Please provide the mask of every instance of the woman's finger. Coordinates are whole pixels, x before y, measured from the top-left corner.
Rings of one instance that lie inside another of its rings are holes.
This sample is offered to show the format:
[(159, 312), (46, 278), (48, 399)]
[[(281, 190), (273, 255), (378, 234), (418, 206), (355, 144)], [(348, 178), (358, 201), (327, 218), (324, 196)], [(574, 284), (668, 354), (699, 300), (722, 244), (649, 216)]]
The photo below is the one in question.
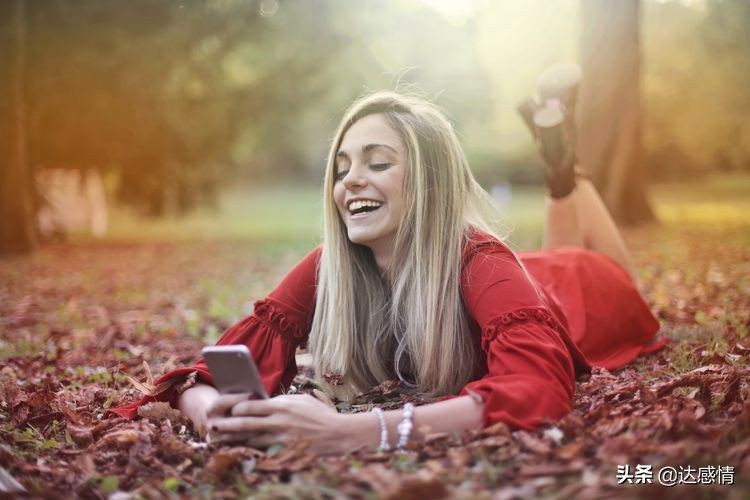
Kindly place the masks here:
[(278, 410), (278, 405), (274, 404), (269, 398), (265, 400), (247, 400), (239, 402), (231, 408), (231, 416), (268, 416)]
[(240, 393), (238, 394), (230, 394), (220, 395), (211, 405), (206, 412), (207, 418), (218, 417), (222, 417), (228, 415), (228, 413), (234, 405), (242, 401), (247, 401), (252, 395), (248, 393)]
[(220, 433), (265, 432), (274, 431), (276, 427), (273, 421), (266, 417), (242, 416), (238, 417), (214, 418), (209, 421), (210, 430), (214, 434)]

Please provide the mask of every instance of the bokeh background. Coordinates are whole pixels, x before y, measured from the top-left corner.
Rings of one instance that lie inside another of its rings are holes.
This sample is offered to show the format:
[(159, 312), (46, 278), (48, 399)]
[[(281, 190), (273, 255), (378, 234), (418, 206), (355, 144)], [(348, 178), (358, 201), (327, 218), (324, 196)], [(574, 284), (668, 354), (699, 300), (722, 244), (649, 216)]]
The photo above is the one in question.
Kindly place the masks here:
[[(600, 189), (620, 193), (604, 197), (621, 223), (674, 219), (677, 215), (708, 218), (744, 218), (750, 168), (750, 5), (742, 0), (650, 0), (615, 2), (580, 0), (357, 0), (79, 0), (3, 1), (1, 49), (7, 64), (2, 65), (0, 164), (2, 188), (0, 246), (7, 251), (26, 251), (51, 238), (75, 238), (90, 233), (109, 238), (199, 238), (316, 239), (320, 229), (320, 187), (328, 144), (340, 116), (353, 99), (370, 89), (416, 89), (445, 109), (455, 122), (476, 176), (508, 211), (515, 226), (532, 228), (524, 244), (533, 247), (541, 220), (541, 169), (534, 145), (515, 109), (520, 100), (535, 93), (537, 75), (551, 64), (565, 60), (583, 64), (588, 90), (581, 98), (590, 118), (588, 130), (609, 129), (609, 138), (585, 134), (581, 141), (607, 142), (611, 149), (636, 148), (615, 174), (605, 165), (592, 165)], [(631, 110), (639, 128), (625, 141), (618, 121)], [(675, 195), (673, 183), (693, 183)], [(613, 106), (594, 103), (604, 92)]]

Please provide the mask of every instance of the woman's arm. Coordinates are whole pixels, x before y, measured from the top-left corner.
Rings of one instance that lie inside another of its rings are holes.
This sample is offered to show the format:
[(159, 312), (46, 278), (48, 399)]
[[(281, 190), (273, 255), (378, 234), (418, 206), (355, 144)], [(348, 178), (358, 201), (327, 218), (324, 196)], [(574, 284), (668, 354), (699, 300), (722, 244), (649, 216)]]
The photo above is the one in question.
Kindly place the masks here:
[[(380, 444), (381, 429), (377, 415), (372, 412), (352, 414), (339, 414), (329, 406), (310, 396), (291, 395), (281, 396), (266, 400), (248, 400), (248, 394), (218, 396), (208, 411), (211, 436), (219, 441), (232, 442), (242, 442), (250, 446), (262, 448), (278, 443), (291, 443), (301, 439), (309, 441), (313, 450), (321, 454), (340, 454), (362, 448), (377, 448)], [(415, 408), (412, 419), (413, 429), (409, 441), (420, 441), (428, 434), (437, 432), (460, 433), (469, 429), (480, 429), (482, 425), (482, 405), (477, 403), (472, 396), (464, 396)], [(398, 442), (397, 426), (403, 417), (403, 409), (384, 412), (390, 445), (393, 450)], [(225, 416), (229, 409), (232, 416)]]
[[(415, 408), (412, 418), (413, 428), (409, 441), (414, 442), (422, 441), (428, 435), (434, 433), (462, 433), (467, 430), (482, 429), (482, 403), (477, 401), (473, 396), (462, 396), (450, 400), (433, 403)], [(359, 436), (360, 446), (378, 447), (380, 443), (380, 425), (376, 415), (370, 412), (345, 415), (342, 421), (343, 427), (348, 435), (353, 438)], [(403, 410), (393, 410), (384, 412), (390, 447), (394, 450), (399, 439), (397, 427), (403, 418)]]
[(212, 404), (218, 399), (219, 395), (218, 391), (212, 386), (205, 384), (199, 383), (188, 389), (179, 396), (177, 404), (179, 410), (191, 420), (196, 431), (202, 436), (206, 436), (207, 426), (207, 413)]

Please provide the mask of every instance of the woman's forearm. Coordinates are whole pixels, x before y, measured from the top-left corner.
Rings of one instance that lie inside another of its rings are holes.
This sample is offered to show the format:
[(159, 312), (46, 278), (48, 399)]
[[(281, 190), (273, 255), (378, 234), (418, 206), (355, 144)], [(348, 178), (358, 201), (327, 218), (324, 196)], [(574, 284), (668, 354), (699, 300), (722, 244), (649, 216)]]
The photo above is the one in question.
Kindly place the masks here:
[(218, 391), (212, 386), (199, 383), (188, 389), (179, 396), (178, 403), (178, 409), (191, 420), (196, 431), (203, 437), (206, 433), (206, 411), (219, 395)]
[[(415, 408), (412, 420), (414, 425), (409, 441), (418, 441), (424, 439), (426, 434), (435, 433), (461, 433), (466, 430), (481, 429), (483, 424), (482, 415), (482, 404), (478, 402), (471, 396), (460, 397)], [(380, 424), (377, 416), (372, 412), (364, 412), (345, 416), (343, 423), (350, 441), (358, 447), (364, 446), (375, 447), (380, 446)], [(385, 422), (388, 429), (389, 445), (394, 449), (398, 441), (397, 427), (403, 417), (403, 410), (384, 411)]]

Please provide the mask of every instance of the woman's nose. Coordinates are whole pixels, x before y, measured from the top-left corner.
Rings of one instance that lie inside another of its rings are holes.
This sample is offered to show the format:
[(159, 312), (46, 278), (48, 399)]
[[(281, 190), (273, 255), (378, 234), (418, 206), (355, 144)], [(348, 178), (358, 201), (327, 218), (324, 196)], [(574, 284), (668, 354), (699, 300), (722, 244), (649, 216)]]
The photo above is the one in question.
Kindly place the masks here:
[(367, 184), (366, 173), (365, 169), (360, 166), (352, 165), (343, 180), (344, 186), (348, 188), (351, 187), (361, 187)]

